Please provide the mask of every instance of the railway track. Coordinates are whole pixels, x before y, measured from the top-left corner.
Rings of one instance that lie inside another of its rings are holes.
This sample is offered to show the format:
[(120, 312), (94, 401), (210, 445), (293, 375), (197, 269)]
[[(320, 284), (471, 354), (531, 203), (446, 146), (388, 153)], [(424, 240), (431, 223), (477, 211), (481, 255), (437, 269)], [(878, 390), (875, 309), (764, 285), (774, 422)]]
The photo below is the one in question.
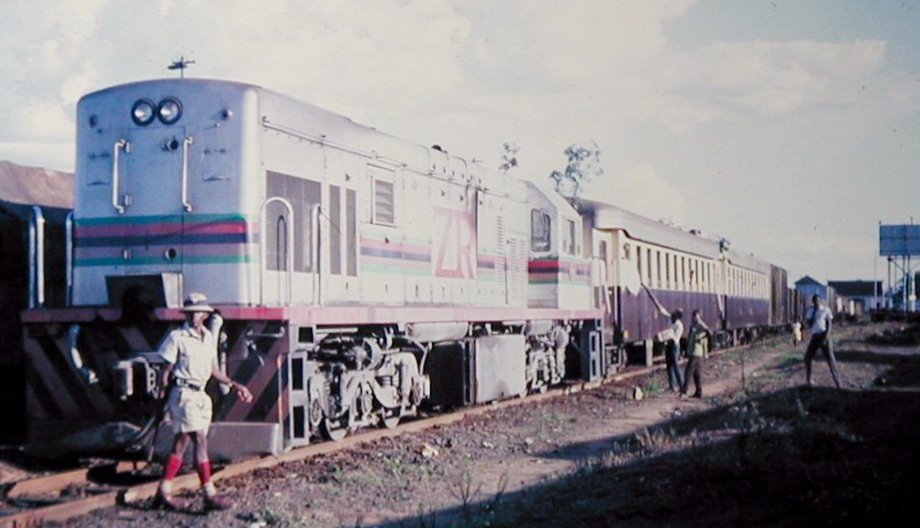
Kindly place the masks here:
[[(102, 508), (135, 503), (152, 498), (157, 491), (159, 475), (138, 476), (138, 472), (146, 469), (146, 464), (134, 462), (111, 463), (24, 480), (13, 484), (3, 497), (7, 506), (18, 510), (0, 517), (0, 528), (22, 528), (39, 526), (48, 521), (64, 521)], [(662, 368), (661, 363), (648, 367), (633, 367), (602, 380), (591, 382), (578, 382), (551, 389), (544, 393), (461, 409), (450, 413), (409, 421), (391, 429), (378, 429), (362, 431), (335, 442), (326, 442), (295, 449), (280, 455), (251, 459), (226, 465), (214, 474), (214, 480), (221, 480), (284, 463), (297, 461), (348, 449), (359, 444), (421, 431), (458, 422), (466, 418), (509, 407), (534, 403), (592, 389), (608, 383), (614, 383), (651, 373)], [(198, 475), (191, 473), (176, 478), (173, 489), (177, 492), (197, 488)], [(711, 353), (713, 357), (772, 341), (768, 339), (751, 344), (717, 350)], [(122, 484), (133, 479), (135, 484)]]

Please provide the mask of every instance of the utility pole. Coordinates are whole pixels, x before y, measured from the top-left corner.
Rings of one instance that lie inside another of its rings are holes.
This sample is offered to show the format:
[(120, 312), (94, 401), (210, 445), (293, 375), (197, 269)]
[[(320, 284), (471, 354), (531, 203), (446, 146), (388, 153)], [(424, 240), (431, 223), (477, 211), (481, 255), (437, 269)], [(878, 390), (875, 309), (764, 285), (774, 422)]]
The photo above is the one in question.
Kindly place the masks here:
[(196, 62), (193, 60), (186, 60), (183, 54), (178, 61), (173, 61), (168, 67), (169, 70), (180, 70), (180, 78), (184, 78), (184, 70)]

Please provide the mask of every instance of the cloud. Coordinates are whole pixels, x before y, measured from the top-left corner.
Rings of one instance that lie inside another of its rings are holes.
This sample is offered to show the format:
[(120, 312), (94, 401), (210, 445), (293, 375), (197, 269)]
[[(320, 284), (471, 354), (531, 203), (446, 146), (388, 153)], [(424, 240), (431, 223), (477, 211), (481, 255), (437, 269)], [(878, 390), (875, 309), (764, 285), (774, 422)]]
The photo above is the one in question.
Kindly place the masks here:
[(756, 41), (752, 42), (717, 42), (699, 49), (675, 53), (667, 59), (663, 86), (671, 103), (665, 117), (672, 118), (676, 115), (686, 117), (703, 116), (702, 123), (711, 121), (715, 116), (726, 118), (752, 114), (783, 117), (806, 108), (825, 107), (857, 107), (868, 102), (869, 98), (858, 89), (882, 64), (886, 48), (885, 42), (878, 40), (856, 40), (851, 42), (834, 43), (803, 41), (781, 42)]
[[(5, 111), (0, 113), (0, 157), (65, 169), (72, 163), (75, 103), (84, 93), (115, 84), (176, 75), (164, 68), (182, 55), (197, 61), (185, 74), (251, 82), (319, 105), (386, 132), (420, 144), (440, 143), (455, 154), (497, 167), (504, 140), (520, 144), (520, 176), (539, 180), (565, 164), (563, 151), (569, 144), (597, 142), (607, 174), (590, 187), (610, 201), (655, 219), (666, 216), (681, 224), (724, 228), (739, 248), (782, 248), (760, 228), (785, 195), (776, 185), (798, 186), (801, 179), (817, 190), (834, 180), (834, 200), (861, 199), (847, 189), (865, 172), (899, 175), (917, 165), (919, 139), (915, 123), (920, 101), (916, 71), (894, 71), (887, 62), (896, 38), (877, 32), (860, 35), (843, 25), (833, 42), (803, 30), (796, 41), (759, 38), (757, 28), (747, 28), (750, 38), (683, 47), (667, 33), (673, 23), (693, 25), (694, 1), (512, 0), (491, 3), (433, 0), (331, 2), (208, 0), (134, 2), (129, 10), (110, 0), (5, 1), (0, 27), (0, 91)], [(860, 162), (831, 163), (843, 152), (852, 154)], [(899, 129), (885, 144), (878, 132)], [(793, 210), (789, 222), (808, 216)], [(42, 144), (47, 146), (47, 164), (40, 158)], [(899, 180), (888, 187), (906, 188)]]
[(619, 206), (631, 211), (656, 220), (662, 219), (677, 224), (682, 224), (688, 220), (684, 210), (684, 198), (679, 188), (661, 177), (651, 163), (644, 162), (623, 169), (615, 174), (608, 173), (589, 184), (588, 192), (599, 199)]

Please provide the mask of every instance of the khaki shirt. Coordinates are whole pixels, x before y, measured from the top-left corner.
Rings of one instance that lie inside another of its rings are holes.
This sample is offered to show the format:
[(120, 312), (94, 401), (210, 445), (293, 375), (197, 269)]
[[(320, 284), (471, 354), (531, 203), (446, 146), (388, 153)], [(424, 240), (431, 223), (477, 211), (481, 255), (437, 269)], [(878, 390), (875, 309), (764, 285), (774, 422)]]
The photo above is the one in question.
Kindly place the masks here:
[(707, 332), (703, 327), (691, 324), (688, 335), (688, 347), (690, 354), (694, 357), (703, 357), (705, 350), (704, 345)]
[(179, 329), (172, 331), (160, 346), (158, 353), (167, 362), (174, 365), (172, 373), (173, 378), (195, 384), (203, 387), (211, 377), (213, 370), (218, 367), (216, 331), (220, 331), (220, 319), (215, 315), (212, 319), (212, 329), (202, 328), (202, 335), (198, 335), (188, 324)]

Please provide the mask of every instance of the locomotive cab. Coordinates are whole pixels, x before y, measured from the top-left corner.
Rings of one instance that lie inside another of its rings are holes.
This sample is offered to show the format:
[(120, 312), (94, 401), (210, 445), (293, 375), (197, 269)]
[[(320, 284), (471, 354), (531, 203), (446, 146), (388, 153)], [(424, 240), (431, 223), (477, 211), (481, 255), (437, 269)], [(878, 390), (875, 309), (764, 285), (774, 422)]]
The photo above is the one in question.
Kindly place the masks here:
[(528, 182), (528, 195), (530, 226), (530, 254), (528, 263), (529, 305), (533, 308), (566, 308), (592, 305), (592, 289), (591, 260), (584, 256), (584, 240), (582, 218), (574, 208), (556, 192), (542, 189), (532, 182)]
[[(176, 307), (182, 289), (189, 291), (206, 285), (210, 296), (217, 303), (241, 303), (251, 298), (251, 272), (246, 265), (254, 260), (255, 207), (245, 197), (259, 194), (251, 177), (259, 162), (253, 142), (244, 140), (254, 132), (245, 126), (247, 114), (254, 114), (257, 100), (251, 87), (193, 80), (146, 82), (99, 91), (82, 98), (78, 106), (77, 129), (76, 192), (73, 261), (73, 305), (120, 305), (119, 293), (154, 277), (166, 292), (164, 303)], [(217, 275), (225, 280), (212, 281)]]

